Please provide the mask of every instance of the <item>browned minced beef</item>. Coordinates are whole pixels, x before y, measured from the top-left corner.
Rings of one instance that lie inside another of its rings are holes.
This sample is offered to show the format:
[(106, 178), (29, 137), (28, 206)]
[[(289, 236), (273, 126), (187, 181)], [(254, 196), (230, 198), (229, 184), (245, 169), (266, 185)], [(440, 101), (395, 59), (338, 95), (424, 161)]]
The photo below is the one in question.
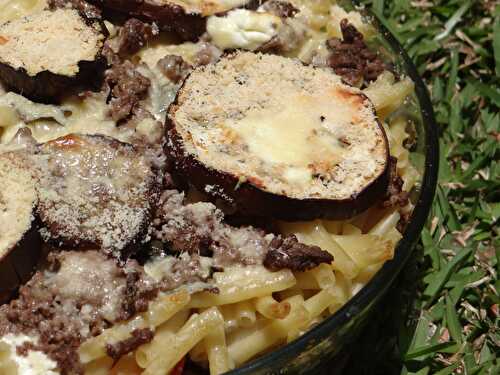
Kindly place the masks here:
[(389, 160), (389, 182), (386, 194), (381, 204), (384, 207), (397, 207), (400, 214), (400, 219), (397, 224), (397, 228), (399, 232), (403, 233), (410, 218), (410, 212), (406, 212), (402, 210), (409, 202), (409, 194), (403, 191), (402, 189), (404, 182), (397, 172), (397, 159), (391, 156)]
[[(34, 344), (30, 342), (27, 342), (16, 348), (17, 354), (21, 356), (27, 356), (30, 351), (41, 351), (47, 353), (56, 362), (61, 374), (83, 374), (83, 368), (79, 360), (79, 357), (77, 351), (80, 344), (80, 340), (76, 336), (72, 337), (68, 336), (61, 336), (61, 338), (56, 338), (54, 344)], [(51, 337), (45, 341), (51, 340), (54, 341), (53, 337)]]
[(137, 329), (131, 332), (132, 337), (112, 345), (107, 343), (106, 347), (106, 351), (107, 355), (116, 361), (117, 360), (124, 355), (129, 353), (133, 351), (140, 346), (144, 344), (148, 343), (152, 340), (154, 336), (154, 332), (148, 328), (143, 329)]
[(327, 41), (327, 45), (331, 52), (327, 62), (328, 65), (349, 84), (356, 86), (362, 85), (363, 81), (368, 82), (376, 80), (379, 75), (386, 69), (386, 65), (377, 54), (369, 49), (365, 43), (363, 36), (347, 19), (343, 19), (340, 24), (342, 35), (342, 40), (338, 38), (332, 38)]
[(119, 318), (121, 320), (128, 320), (138, 313), (147, 311), (149, 301), (150, 301), (156, 297), (158, 293), (158, 288), (149, 286), (144, 281), (142, 271), (137, 267), (129, 267), (130, 271), (126, 275), (126, 284), (121, 305), (122, 309)]
[(252, 264), (260, 264), (268, 250), (270, 239), (263, 231), (250, 226), (239, 228), (233, 227), (223, 222), (224, 214), (212, 204), (206, 202), (184, 203), (184, 194), (174, 190), (167, 190), (163, 195), (161, 204), (155, 220), (156, 231), (155, 236), (160, 240), (168, 243), (174, 251), (181, 252), (198, 253), (202, 255), (212, 255), (214, 259), (214, 264), (221, 267), (235, 263)]
[(302, 244), (293, 236), (282, 238), (251, 226), (235, 227), (229, 225), (223, 221), (224, 217), (223, 213), (212, 204), (204, 202), (192, 203), (184, 203), (184, 195), (174, 190), (170, 190), (164, 193), (162, 204), (155, 221), (157, 238), (168, 243), (174, 251), (182, 251), (207, 255), (212, 254), (215, 267), (224, 267), (233, 263), (248, 264), (263, 264), (272, 270), (285, 268), (296, 269), (305, 269), (313, 267), (319, 263), (332, 261), (331, 255), (317, 247), (313, 247)]
[(220, 58), (223, 52), (211, 43), (205, 41), (200, 44), (200, 47), (197, 52), (194, 59), (195, 66), (206, 65), (217, 62)]
[(212, 272), (207, 273), (205, 269), (202, 267), (201, 260), (202, 258), (197, 253), (187, 254), (189, 253), (184, 253), (175, 258), (171, 267), (169, 274), (164, 276), (160, 283), (160, 289), (166, 291), (175, 289), (183, 285), (197, 283), (207, 283), (212, 275)]
[[(25, 353), (30, 349), (39, 350), (45, 353), (56, 362), (62, 374), (83, 374), (77, 351), (79, 346), (87, 338), (97, 335), (122, 318), (122, 301), (126, 293), (127, 273), (140, 267), (133, 261), (129, 261), (125, 266), (120, 266), (115, 260), (109, 259), (99, 251), (89, 251), (85, 252), (69, 252), (53, 253), (49, 255), (49, 267), (44, 271), (40, 271), (24, 286), (20, 290), (19, 298), (6, 305), (0, 306), (0, 336), (12, 333), (38, 337), (38, 342), (29, 347), (24, 346), (20, 348), (20, 353)], [(141, 289), (134, 293), (139, 296), (147, 295), (146, 291), (155, 288), (155, 284), (144, 273), (137, 282)]]
[(311, 246), (300, 243), (294, 235), (286, 236), (287, 237), (278, 236), (273, 239), (270, 244), (270, 248), (264, 260), (264, 266), (272, 271), (276, 271), (285, 268), (297, 271), (305, 271), (316, 267), (322, 263), (331, 263), (333, 260), (333, 256), (329, 253), (316, 246)]
[(59, 8), (71, 7), (77, 10), (86, 17), (92, 19), (92, 18), (96, 19), (100, 19), (102, 15), (101, 10), (97, 7), (83, 0), (48, 0), (49, 9), (53, 10)]
[(278, 34), (262, 45), (258, 50), (259, 51), (267, 53), (284, 53), (292, 51), (299, 47), (307, 38), (307, 29), (301, 22), (297, 22), (292, 16), (287, 18), (282, 18), (283, 24), (278, 30)]
[(261, 7), (264, 11), (272, 14), (277, 16), (281, 18), (288, 18), (293, 17), (300, 11), (290, 3), (285, 1), (277, 0), (269, 0), (264, 3)]
[(137, 52), (146, 45), (147, 41), (151, 39), (153, 36), (158, 35), (159, 31), (158, 27), (154, 24), (145, 23), (135, 18), (131, 18), (125, 22), (123, 26), (119, 30), (118, 35), (115, 42), (117, 47), (114, 49), (121, 58), (131, 55)]
[(182, 80), (188, 75), (192, 68), (192, 66), (186, 62), (184, 60), (182, 57), (175, 55), (167, 55), (159, 60), (157, 64), (159, 69), (165, 77), (174, 83), (178, 83)]
[(146, 98), (151, 83), (148, 78), (142, 75), (131, 62), (127, 60), (122, 63), (114, 65), (105, 72), (105, 79), (111, 90), (110, 110), (110, 114), (114, 121), (118, 121), (123, 120), (130, 116), (138, 106), (140, 101)]
[(396, 226), (396, 229), (401, 233), (403, 233), (405, 231), (406, 227), (408, 224), (411, 216), (411, 212), (402, 212), (400, 209), (400, 218)]
[(386, 194), (382, 203), (382, 207), (403, 207), (407, 205), (409, 201), (409, 197), (408, 193), (403, 191), (402, 189), (404, 182), (398, 174), (397, 169), (397, 160), (395, 157), (391, 156), (389, 160), (389, 182)]

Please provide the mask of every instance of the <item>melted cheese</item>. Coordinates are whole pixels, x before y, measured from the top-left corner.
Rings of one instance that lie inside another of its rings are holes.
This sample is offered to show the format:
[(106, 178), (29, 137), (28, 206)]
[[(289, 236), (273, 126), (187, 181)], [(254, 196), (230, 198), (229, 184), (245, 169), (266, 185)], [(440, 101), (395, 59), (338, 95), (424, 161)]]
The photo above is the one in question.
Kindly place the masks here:
[(222, 49), (234, 49), (239, 48), (247, 50), (255, 50), (263, 44), (271, 40), (278, 33), (278, 29), (282, 22), (279, 17), (266, 13), (259, 13), (243, 9), (236, 9), (221, 17), (213, 16), (208, 19), (207, 24), (207, 31), (213, 42), (216, 46)]
[(248, 0), (163, 0), (160, 2), (167, 3), (172, 3), (177, 4), (181, 6), (189, 13), (200, 13), (204, 16), (209, 16), (218, 13), (224, 12), (234, 8), (242, 6), (249, 2)]
[(47, 0), (0, 0), (0, 24), (9, 21), (37, 12), (45, 8), (47, 4)]
[[(8, 93), (0, 97), (0, 143), (6, 144), (12, 140), (19, 129), (28, 127), (36, 141), (43, 143), (72, 133), (89, 134), (101, 134), (113, 137), (124, 142), (129, 141), (134, 134), (134, 129), (123, 127), (117, 127), (115, 123), (108, 115), (108, 108), (105, 102), (106, 97), (102, 94), (92, 94), (82, 100), (76, 97), (67, 99), (59, 106), (38, 104), (13, 93)], [(9, 115), (4, 117), (4, 113)]]
[(345, 137), (345, 127), (349, 125), (356, 114), (352, 107), (334, 100), (330, 97), (301, 96), (297, 95), (289, 99), (290, 106), (278, 112), (268, 111), (250, 115), (238, 121), (229, 121), (228, 125), (250, 149), (251, 153), (258, 155), (266, 162), (283, 165), (285, 169), (283, 176), (291, 183), (308, 183), (313, 172), (311, 166), (327, 168), (341, 162), (346, 151), (343, 144), (339, 141), (339, 137)]
[(20, 335), (6, 334), (0, 341), (0, 358), (3, 358), (0, 362), (0, 370), (2, 374), (33, 375), (56, 375), (60, 373), (56, 370), (57, 364), (44, 353), (40, 351), (29, 351), (26, 356), (21, 356), (16, 353), (16, 348), (28, 342), (32, 343), (36, 343), (37, 339), (24, 335)]

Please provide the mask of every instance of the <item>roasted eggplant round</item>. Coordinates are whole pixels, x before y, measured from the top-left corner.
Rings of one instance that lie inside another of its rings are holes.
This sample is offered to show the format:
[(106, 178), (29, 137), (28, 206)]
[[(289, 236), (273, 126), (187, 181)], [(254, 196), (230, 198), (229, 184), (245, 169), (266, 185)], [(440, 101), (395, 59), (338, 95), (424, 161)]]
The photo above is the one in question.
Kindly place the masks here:
[(0, 304), (8, 301), (16, 292), (19, 285), (25, 282), (30, 278), (39, 259), (41, 251), (41, 240), (38, 232), (34, 214), (37, 201), (36, 187), (34, 175), (21, 155), (14, 152), (0, 154), (0, 179), (1, 183), (0, 194)]
[(74, 248), (90, 248), (100, 247), (107, 251), (117, 251), (127, 254), (136, 249), (146, 235), (152, 213), (158, 194), (158, 180), (151, 159), (135, 147), (101, 135), (79, 135), (73, 134), (39, 145), (37, 159), (40, 166), (39, 202), (38, 211), (43, 227), (41, 231), (45, 240), (59, 246)]
[(186, 79), (168, 113), (166, 153), (171, 161), (176, 175), (213, 197), (226, 201), (243, 214), (266, 216), (287, 220), (303, 220), (321, 217), (335, 219), (349, 218), (368, 208), (384, 195), (388, 184), (388, 141), (370, 100), (357, 88), (347, 85), (333, 72), (304, 65), (295, 60), (277, 56), (243, 52), (226, 56), (216, 64), (198, 68)]
[(101, 54), (105, 39), (105, 30), (99, 21), (85, 19), (74, 9), (65, 8), (53, 11), (47, 10), (16, 20), (11, 21), (0, 25), (0, 78), (10, 89), (36, 101), (47, 102), (54, 102), (69, 90), (77, 87), (90, 88), (98, 84), (106, 66), (105, 59)]
[(206, 30), (206, 18), (212, 15), (226, 12), (232, 9), (245, 6), (259, 3), (252, 0), (196, 0), (192, 1), (186, 0), (149, 0), (139, 1), (117, 0), (91, 0), (90, 2), (116, 11), (123, 12), (148, 22), (155, 22), (163, 30), (176, 32), (182, 39), (195, 41)]

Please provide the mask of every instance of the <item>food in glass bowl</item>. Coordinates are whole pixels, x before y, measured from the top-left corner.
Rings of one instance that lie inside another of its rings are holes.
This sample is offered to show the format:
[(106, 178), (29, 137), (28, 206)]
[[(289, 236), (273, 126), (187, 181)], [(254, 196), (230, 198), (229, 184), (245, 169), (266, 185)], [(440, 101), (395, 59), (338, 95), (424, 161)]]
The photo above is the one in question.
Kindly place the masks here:
[(373, 42), (377, 31), (358, 13), (329, 1), (159, 1), (0, 1), (0, 79), (3, 84), (0, 95), (0, 255), (1, 259), (0, 366), (2, 374), (48, 373), (175, 374), (193, 363), (215, 374), (225, 373), (300, 337), (340, 309), (363, 288), (393, 254), (414, 207), (410, 197), (422, 177), (409, 159), (416, 135), (415, 124), (405, 108), (411, 99), (413, 84)]

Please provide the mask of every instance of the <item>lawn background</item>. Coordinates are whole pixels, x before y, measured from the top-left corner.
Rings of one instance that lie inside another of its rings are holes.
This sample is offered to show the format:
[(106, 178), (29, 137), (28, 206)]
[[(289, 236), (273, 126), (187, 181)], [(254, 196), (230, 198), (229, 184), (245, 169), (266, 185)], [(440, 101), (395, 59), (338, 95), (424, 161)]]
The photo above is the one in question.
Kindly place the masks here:
[(348, 375), (437, 374), (465, 374), (469, 375), (500, 374), (498, 359), (500, 345), (498, 280), (500, 249), (498, 222), (500, 209), (500, 1), (474, 0), (365, 0), (360, 2), (371, 9), (393, 33), (406, 49), (429, 88), (441, 137), (441, 151), (439, 183), (433, 208), (414, 257), (378, 309), (352, 351), (349, 362), (343, 373)]

